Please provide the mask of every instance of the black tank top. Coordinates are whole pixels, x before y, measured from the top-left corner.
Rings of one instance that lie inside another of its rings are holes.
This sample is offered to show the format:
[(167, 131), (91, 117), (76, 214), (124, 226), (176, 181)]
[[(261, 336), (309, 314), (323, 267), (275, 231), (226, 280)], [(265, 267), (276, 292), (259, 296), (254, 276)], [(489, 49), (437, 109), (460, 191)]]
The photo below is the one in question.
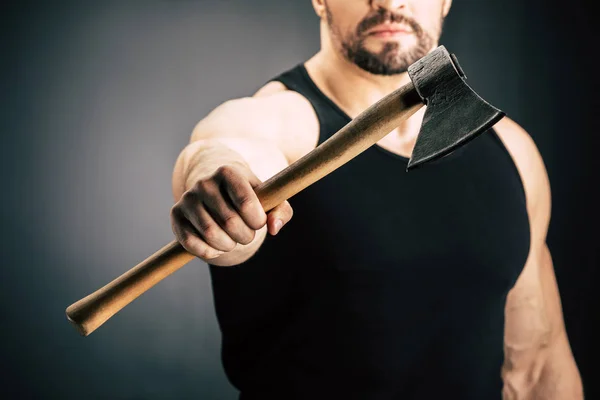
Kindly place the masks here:
[[(241, 265), (232, 267), (210, 267), (217, 317), (222, 333), (222, 356), (227, 377), (241, 392), (241, 399), (501, 399), (505, 297), (522, 270), (529, 251), (529, 227), (523, 187), (513, 160), (492, 129), (440, 161), (406, 173), (407, 159), (375, 145), (345, 165), (290, 199), (295, 216), (276, 237), (268, 236), (258, 253)], [(315, 110), (320, 124), (319, 142), (325, 141), (351, 119), (317, 88), (302, 64), (273, 79), (308, 98)]]

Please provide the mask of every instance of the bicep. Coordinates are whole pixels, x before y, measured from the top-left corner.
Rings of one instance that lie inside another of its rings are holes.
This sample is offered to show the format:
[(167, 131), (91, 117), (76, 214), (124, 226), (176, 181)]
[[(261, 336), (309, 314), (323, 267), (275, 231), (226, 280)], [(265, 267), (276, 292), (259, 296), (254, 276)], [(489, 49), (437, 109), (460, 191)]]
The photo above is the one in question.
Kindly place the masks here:
[[(190, 183), (210, 172), (222, 162), (223, 156), (245, 162), (259, 179), (266, 180), (314, 148), (318, 137), (318, 123), (312, 107), (308, 101), (297, 93), (288, 91), (281, 91), (281, 87), (269, 86), (267, 91), (251, 97), (229, 100), (213, 110), (194, 127), (189, 143), (179, 156), (175, 164), (172, 181), (174, 196), (176, 200)], [(201, 158), (205, 169), (196, 165)], [(228, 157), (225, 153), (229, 150), (233, 151)]]
[[(278, 150), (290, 164), (314, 148), (318, 137), (318, 121), (315, 113), (309, 102), (298, 93), (286, 90), (260, 94), (255, 97), (249, 97), (230, 100), (217, 107), (196, 125), (191, 136), (191, 142), (201, 140), (216, 139), (236, 146), (237, 150), (244, 152), (253, 157), (262, 155), (266, 152), (271, 153)], [(257, 145), (237, 147), (235, 143), (242, 143), (243, 140)]]
[(222, 164), (224, 159), (231, 161), (236, 159), (247, 164), (257, 177), (264, 181), (288, 165), (287, 158), (280, 145), (278, 134), (281, 129), (277, 114), (267, 115), (264, 109), (268, 106), (263, 99), (259, 100), (251, 98), (241, 98), (227, 101), (213, 110), (204, 118), (198, 122), (191, 133), (190, 142), (181, 153), (175, 165), (173, 183), (174, 193), (182, 192), (185, 187)]
[(288, 165), (287, 158), (276, 139), (278, 130), (276, 116), (258, 118), (262, 108), (262, 104), (249, 98), (242, 98), (225, 102), (212, 111), (196, 125), (191, 134), (189, 143), (181, 152), (175, 163), (172, 180), (172, 187), (174, 198), (179, 199), (183, 192), (199, 179), (212, 173), (220, 166), (225, 163), (238, 162), (247, 164), (257, 177), (264, 181)]
[(232, 150), (241, 156), (256, 176), (262, 181), (266, 180), (289, 165), (288, 161), (285, 155), (277, 145), (271, 141), (263, 138), (253, 137), (255, 138), (235, 137), (218, 137), (206, 140), (198, 140), (190, 145), (202, 146), (208, 142), (220, 144)]

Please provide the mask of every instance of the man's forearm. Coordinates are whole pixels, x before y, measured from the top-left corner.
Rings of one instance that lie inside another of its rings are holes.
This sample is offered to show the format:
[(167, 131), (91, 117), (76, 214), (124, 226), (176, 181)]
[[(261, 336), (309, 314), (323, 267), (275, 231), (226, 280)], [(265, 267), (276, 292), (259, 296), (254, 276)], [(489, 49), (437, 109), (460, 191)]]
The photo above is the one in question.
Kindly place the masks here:
[(539, 378), (532, 390), (530, 398), (534, 400), (582, 400), (584, 396), (582, 382), (577, 366), (573, 357), (565, 333), (548, 349), (548, 353)]
[(583, 389), (580, 375), (565, 334), (563, 334), (534, 349), (524, 349), (516, 358), (513, 352), (508, 352), (513, 355), (506, 358), (502, 373), (504, 384), (502, 395), (503, 400), (583, 400)]
[[(218, 139), (209, 139), (194, 141), (183, 150), (178, 158), (174, 168), (172, 185), (174, 200), (178, 201), (185, 191), (189, 190), (200, 180), (208, 177), (215, 173), (219, 167), (226, 165), (233, 165), (237, 164), (249, 169), (251, 167), (244, 157)], [(267, 231), (265, 226), (257, 232), (253, 241), (246, 245), (238, 244), (234, 250), (219, 257), (210, 260), (211, 264), (223, 266), (237, 265), (247, 260), (259, 249), (265, 239)]]

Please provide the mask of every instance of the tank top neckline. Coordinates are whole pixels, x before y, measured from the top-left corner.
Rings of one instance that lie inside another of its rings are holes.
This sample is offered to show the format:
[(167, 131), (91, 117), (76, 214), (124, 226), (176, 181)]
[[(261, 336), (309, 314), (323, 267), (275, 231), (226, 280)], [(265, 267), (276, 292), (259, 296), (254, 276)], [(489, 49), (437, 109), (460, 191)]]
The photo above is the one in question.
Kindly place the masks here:
[[(322, 97), (325, 102), (337, 113), (348, 122), (349, 122), (353, 119), (345, 112), (328, 96), (319, 88), (310, 76), (308, 72), (304, 63), (299, 63), (299, 69), (302, 75), (307, 82), (310, 86), (318, 95)], [(395, 153), (390, 151), (375, 143), (372, 147), (373, 147), (384, 154), (400, 160), (404, 162), (408, 163), (409, 158)]]

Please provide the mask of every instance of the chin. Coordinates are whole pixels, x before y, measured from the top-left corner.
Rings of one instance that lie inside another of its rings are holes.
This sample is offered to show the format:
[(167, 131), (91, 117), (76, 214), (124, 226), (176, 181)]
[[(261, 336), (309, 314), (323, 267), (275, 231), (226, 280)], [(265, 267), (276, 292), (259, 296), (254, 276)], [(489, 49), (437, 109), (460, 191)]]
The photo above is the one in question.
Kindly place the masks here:
[(373, 53), (378, 53), (382, 51), (386, 47), (392, 46), (395, 47), (397, 52), (402, 52), (409, 53), (413, 51), (417, 46), (417, 42), (412, 38), (402, 38), (376, 38), (370, 43), (365, 43), (365, 49)]

